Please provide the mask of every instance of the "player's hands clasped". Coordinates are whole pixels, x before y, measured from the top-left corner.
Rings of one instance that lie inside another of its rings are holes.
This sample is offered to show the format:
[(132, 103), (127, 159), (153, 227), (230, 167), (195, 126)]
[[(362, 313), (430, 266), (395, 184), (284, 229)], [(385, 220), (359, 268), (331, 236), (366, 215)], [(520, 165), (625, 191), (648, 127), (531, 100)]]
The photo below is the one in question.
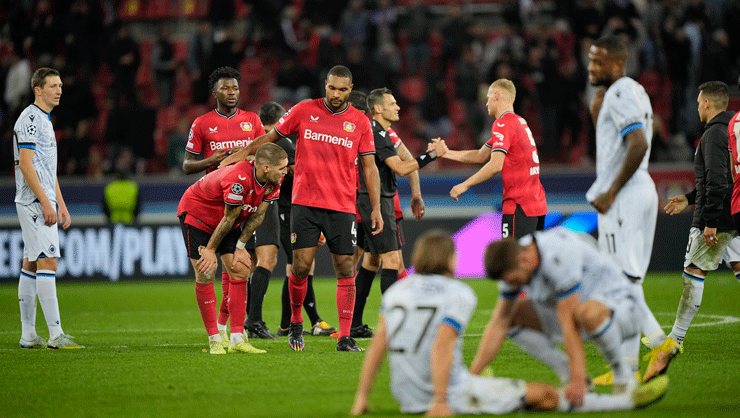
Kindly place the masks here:
[(688, 205), (688, 201), (686, 195), (679, 195), (668, 198), (669, 202), (664, 208), (665, 212), (670, 215), (674, 215), (683, 211)]
[(441, 157), (449, 150), (444, 140), (442, 140), (439, 138), (433, 138), (428, 145), (427, 152), (436, 151), (437, 157)]

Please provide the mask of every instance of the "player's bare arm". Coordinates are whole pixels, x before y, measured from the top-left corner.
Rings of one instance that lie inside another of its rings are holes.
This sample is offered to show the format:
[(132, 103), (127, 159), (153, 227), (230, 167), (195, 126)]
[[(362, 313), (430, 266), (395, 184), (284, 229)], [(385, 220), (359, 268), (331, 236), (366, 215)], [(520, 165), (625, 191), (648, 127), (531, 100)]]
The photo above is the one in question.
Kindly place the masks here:
[(572, 405), (579, 406), (583, 405), (583, 398), (587, 390), (586, 381), (586, 373), (585, 352), (581, 335), (579, 331), (580, 327), (577, 323), (576, 318), (576, 312), (579, 300), (579, 293), (576, 292), (558, 301), (557, 306), (557, 314), (563, 333), (564, 346), (569, 359), (571, 379), (569, 384), (565, 390), (565, 396)]
[(35, 153), (35, 149), (25, 148), (19, 148), (19, 160), (18, 164), (21, 171), (26, 182), (29, 186), (40, 203), (44, 217), (44, 224), (49, 227), (57, 222), (57, 214), (49, 199), (46, 195), (42, 187), (32, 161)]
[(634, 174), (639, 167), (648, 149), (648, 145), (643, 128), (639, 128), (628, 133), (624, 138), (627, 143), (627, 154), (620, 170), (609, 189), (595, 198), (591, 203), (599, 213), (604, 214), (608, 211), (620, 190)]
[[(443, 156), (443, 158), (465, 163), (478, 164), (482, 164), (489, 160), (491, 149), (484, 144), (479, 150), (448, 150)], [(434, 138), (428, 146), (429, 151), (434, 143), (440, 141)]]
[(495, 151), (490, 154), (490, 159), (481, 169), (466, 180), (452, 188), (449, 195), (456, 201), (458, 201), (458, 197), (465, 192), (471, 187), (490, 179), (502, 170), (506, 153), (499, 151)]
[(56, 197), (58, 208), (58, 218), (62, 225), (63, 229), (68, 229), (71, 224), (71, 217), (68, 211), (68, 209), (62, 195), (58, 180), (57, 180), (55, 185), (56, 191)]
[[(385, 159), (384, 163), (390, 167), (396, 175), (402, 176), (406, 176), (414, 172), (418, 172), (420, 168), (419, 160), (413, 159), (404, 161), (397, 155)], [(445, 141), (439, 141), (430, 145), (431, 150), (427, 152), (427, 156), (432, 160), (445, 154), (449, 150), (444, 142)]]
[(454, 414), (450, 408), (447, 401), (449, 383), (454, 353), (454, 346), (458, 334), (452, 327), (446, 324), (443, 324), (438, 327), (435, 339), (430, 352), (430, 361), (431, 365), (430, 370), (433, 387), (433, 396), (432, 403), (425, 415), (432, 417), (438, 417), (449, 416)]
[(258, 148), (264, 143), (277, 141), (281, 136), (274, 129), (257, 138), (246, 147), (229, 155), (219, 163), (218, 168), (222, 167), (246, 160), (248, 156), (255, 154)]
[(371, 154), (372, 155), (364, 155), (360, 156), (363, 167), (363, 171), (368, 192), (372, 207), (371, 218), (372, 226), (374, 229), (372, 234), (376, 235), (383, 231), (383, 222), (380, 211), (380, 184), (379, 173), (375, 161), (375, 156)]
[[(408, 175), (412, 198), (411, 203), (412, 212), (416, 220), (419, 221), (423, 216), (425, 212), (425, 207), (420, 188), (420, 179), (418, 170), (412, 172)], [(407, 147), (401, 142), (397, 150), (398, 154), (402, 161), (406, 161), (414, 159)]]
[(471, 373), (479, 375), (485, 367), (493, 361), (500, 349), (505, 339), (514, 315), (516, 299), (506, 299), (500, 298), (484, 331), (481, 341), (470, 369)]
[(256, 212), (250, 216), (244, 224), (234, 254), (234, 259), (232, 265), (232, 269), (236, 269), (237, 263), (241, 263), (251, 269), (251, 257), (245, 249), (246, 244), (259, 226), (261, 225), (264, 219), (266, 212), (270, 205), (270, 202), (262, 201), (258, 207)]
[(381, 365), (387, 348), (386, 327), (383, 314), (379, 314), (378, 325), (371, 343), (366, 352), (356, 393), (354, 404), (350, 413), (355, 416), (363, 414), (368, 411), (368, 399), (374, 380)]
[(212, 233), (208, 243), (202, 252), (201, 257), (197, 262), (198, 271), (204, 274), (208, 274), (215, 269), (217, 262), (215, 251), (223, 239), (231, 230), (234, 223), (240, 214), (242, 209), (241, 205), (225, 205), (224, 215)]
[(189, 175), (190, 174), (201, 172), (211, 167), (218, 166), (220, 162), (230, 155), (231, 150), (227, 149), (219, 150), (208, 158), (200, 159), (196, 155), (186, 151), (182, 167), (184, 173)]
[(595, 90), (593, 99), (589, 107), (589, 111), (594, 125), (596, 125), (601, 108), (603, 104), (604, 97), (607, 89), (606, 87), (601, 86), (595, 89)]

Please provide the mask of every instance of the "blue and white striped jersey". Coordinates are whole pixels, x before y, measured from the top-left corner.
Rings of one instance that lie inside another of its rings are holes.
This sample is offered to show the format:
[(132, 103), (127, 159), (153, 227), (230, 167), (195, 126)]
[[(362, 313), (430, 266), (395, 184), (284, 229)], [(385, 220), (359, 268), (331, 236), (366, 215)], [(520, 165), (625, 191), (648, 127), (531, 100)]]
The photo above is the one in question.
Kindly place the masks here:
[(16, 193), (15, 202), (26, 206), (36, 200), (36, 196), (28, 185), (16, 162), (20, 160), (20, 148), (32, 149), (35, 151), (32, 162), (42, 187), (53, 206), (56, 206), (57, 156), (57, 144), (53, 127), (50, 119), (50, 115), (34, 104), (30, 104), (21, 114), (15, 124), (13, 142), (14, 149)]

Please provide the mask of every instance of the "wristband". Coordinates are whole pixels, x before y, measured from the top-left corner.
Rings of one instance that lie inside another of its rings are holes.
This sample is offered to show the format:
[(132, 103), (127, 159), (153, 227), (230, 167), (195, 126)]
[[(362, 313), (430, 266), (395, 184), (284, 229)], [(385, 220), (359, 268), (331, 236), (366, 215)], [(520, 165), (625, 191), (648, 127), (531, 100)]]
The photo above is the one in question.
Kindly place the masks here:
[(425, 166), (431, 162), (435, 159), (436, 159), (437, 155), (435, 151), (430, 152), (422, 155), (416, 158), (416, 160), (419, 166), (419, 170)]
[(245, 249), (246, 243), (241, 241), (242, 240), (238, 240), (236, 244), (236, 248), (239, 249)]

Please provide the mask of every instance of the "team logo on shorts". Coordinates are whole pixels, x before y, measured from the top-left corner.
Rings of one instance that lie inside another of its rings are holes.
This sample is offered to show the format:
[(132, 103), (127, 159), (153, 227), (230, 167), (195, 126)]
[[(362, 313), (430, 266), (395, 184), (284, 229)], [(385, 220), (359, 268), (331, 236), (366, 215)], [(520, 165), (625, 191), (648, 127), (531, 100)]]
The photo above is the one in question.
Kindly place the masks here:
[(343, 129), (348, 132), (354, 132), (356, 125), (350, 122), (346, 121), (345, 121), (343, 125)]
[(242, 194), (244, 190), (242, 185), (239, 183), (234, 183), (231, 188), (232, 192), (236, 194)]
[(292, 244), (296, 242), (297, 238), (297, 237), (296, 233), (291, 233), (291, 242)]
[(240, 125), (242, 130), (245, 131), (251, 131), (253, 130), (253, 126), (252, 123), (248, 122), (241, 122)]
[(198, 247), (198, 254), (201, 255), (202, 255), (203, 252), (205, 248), (205, 246), (202, 246), (202, 245)]
[(49, 250), (50, 254), (54, 254), (56, 251), (56, 247), (53, 245), (52, 244), (49, 248)]

